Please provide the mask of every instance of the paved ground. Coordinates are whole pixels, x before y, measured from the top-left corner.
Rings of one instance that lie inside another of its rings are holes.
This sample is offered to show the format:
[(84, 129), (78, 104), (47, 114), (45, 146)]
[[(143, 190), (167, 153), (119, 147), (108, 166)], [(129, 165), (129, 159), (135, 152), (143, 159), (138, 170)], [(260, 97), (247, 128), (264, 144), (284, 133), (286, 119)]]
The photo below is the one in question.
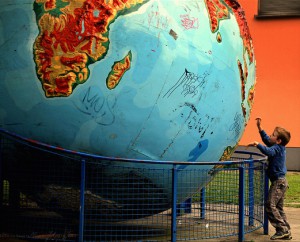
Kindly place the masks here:
[[(293, 239), (288, 241), (294, 242), (300, 242), (300, 208), (292, 208), (286, 207), (285, 209), (288, 219), (289, 222), (291, 226), (292, 234)], [(245, 242), (270, 242), (273, 240), (270, 240), (270, 235), (273, 235), (275, 232), (274, 228), (270, 225), (269, 228), (269, 235), (265, 235), (263, 234), (263, 230), (262, 228), (249, 234), (245, 234)], [(228, 238), (210, 239), (195, 241), (193, 242), (204, 242), (202, 241), (211, 242), (230, 242), (238, 241), (238, 237), (226, 237)], [(26, 240), (21, 240), (9, 238), (2, 238), (0, 236), (0, 242), (29, 242)], [(286, 241), (288, 240), (275, 240), (278, 241)]]
[[(300, 208), (294, 208), (286, 207), (285, 210), (289, 222), (291, 226), (292, 238), (293, 236), (292, 240), (288, 240), (294, 242), (300, 242)], [(269, 242), (274, 240), (270, 240), (270, 236), (274, 234), (275, 232), (274, 228), (269, 224), (269, 235), (264, 235), (263, 233), (263, 229), (260, 229), (249, 234), (245, 235), (245, 242)], [(227, 237), (229, 238), (225, 238), (217, 239), (218, 240), (213, 239), (205, 240), (208, 242), (221, 242), (238, 241), (237, 237)], [(288, 241), (286, 240), (275, 240), (278, 241)]]

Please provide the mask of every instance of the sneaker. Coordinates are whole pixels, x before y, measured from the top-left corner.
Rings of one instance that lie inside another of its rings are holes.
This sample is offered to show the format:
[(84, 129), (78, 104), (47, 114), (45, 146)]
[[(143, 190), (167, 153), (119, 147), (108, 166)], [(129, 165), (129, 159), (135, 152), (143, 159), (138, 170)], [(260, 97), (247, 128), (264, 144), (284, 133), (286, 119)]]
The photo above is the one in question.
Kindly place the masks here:
[(288, 237), (283, 238), (280, 240), (292, 240), (292, 236), (290, 236)]
[(285, 239), (285, 240), (290, 238), (290, 239), (292, 238), (291, 235), (290, 231), (284, 232), (278, 232), (280, 231), (277, 232), (269, 239), (274, 240), (281, 239)]
[(290, 231), (288, 231), (288, 236), (287, 236), (281, 239), (284, 240), (292, 240), (292, 236)]

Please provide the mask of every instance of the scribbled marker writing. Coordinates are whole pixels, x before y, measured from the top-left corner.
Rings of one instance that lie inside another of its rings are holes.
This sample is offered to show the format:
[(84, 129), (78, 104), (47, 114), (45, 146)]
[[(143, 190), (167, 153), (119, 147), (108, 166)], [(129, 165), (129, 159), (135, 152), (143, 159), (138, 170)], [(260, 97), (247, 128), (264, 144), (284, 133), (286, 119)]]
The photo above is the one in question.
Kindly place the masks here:
[(202, 86), (206, 83), (205, 77), (209, 74), (204, 73), (201, 77), (196, 74), (191, 72), (189, 72), (186, 68), (184, 72), (181, 76), (177, 82), (165, 93), (163, 97), (169, 98), (177, 89), (180, 89), (181, 94), (185, 97), (188, 95), (192, 95), (192, 97), (193, 97), (198, 94), (199, 90), (197, 89)]
[(193, 29), (198, 29), (199, 27), (199, 25), (198, 18), (192, 18), (188, 15), (181, 15), (180, 18), (181, 16), (181, 21), (182, 25), (186, 30)]
[(115, 116), (113, 112), (113, 110), (116, 104), (116, 100), (115, 98), (110, 96), (106, 97), (101, 96), (101, 95), (94, 92), (92, 92), (91, 87), (89, 87), (83, 96), (76, 105), (76, 108), (81, 112), (92, 117), (95, 121), (97, 123), (101, 125), (111, 125), (115, 120)]

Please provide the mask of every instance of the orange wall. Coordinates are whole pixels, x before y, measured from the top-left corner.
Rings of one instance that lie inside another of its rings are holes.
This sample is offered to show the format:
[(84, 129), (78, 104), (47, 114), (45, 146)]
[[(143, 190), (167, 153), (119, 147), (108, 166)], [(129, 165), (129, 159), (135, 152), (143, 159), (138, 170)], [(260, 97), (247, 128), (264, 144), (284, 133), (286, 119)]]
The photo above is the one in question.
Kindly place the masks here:
[(254, 103), (250, 118), (244, 134), (239, 144), (246, 145), (250, 142), (255, 140), (260, 141), (260, 138), (258, 134), (255, 119), (257, 117), (262, 117), (262, 127), (269, 133), (273, 132), (274, 126), (281, 126), (287, 129), (291, 132), (291, 140), (287, 147), (300, 147), (300, 18), (255, 19), (254, 17), (257, 13), (257, 0), (238, 0), (245, 12), (253, 42), (256, 60), (257, 74), (257, 79)]

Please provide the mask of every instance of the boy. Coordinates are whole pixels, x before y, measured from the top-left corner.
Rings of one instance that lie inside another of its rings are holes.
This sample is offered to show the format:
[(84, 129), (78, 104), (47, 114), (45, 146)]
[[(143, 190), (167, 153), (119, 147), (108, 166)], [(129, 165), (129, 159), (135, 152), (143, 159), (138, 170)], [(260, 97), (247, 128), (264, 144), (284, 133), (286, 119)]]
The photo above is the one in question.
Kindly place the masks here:
[(271, 240), (282, 239), (288, 240), (292, 239), (290, 230), (290, 226), (288, 222), (287, 223), (287, 218), (283, 209), (284, 203), (284, 198), (288, 185), (285, 175), (287, 171), (286, 166), (286, 149), (285, 147), (290, 140), (290, 132), (280, 127), (276, 127), (273, 132), (269, 137), (266, 133), (261, 126), (261, 118), (256, 118), (257, 125), (261, 138), (265, 145), (260, 144), (259, 142), (255, 141), (248, 145), (257, 147), (260, 151), (268, 157), (268, 163), (267, 174), (271, 182), (265, 209), (269, 220), (272, 225), (276, 228), (276, 233), (270, 238)]

